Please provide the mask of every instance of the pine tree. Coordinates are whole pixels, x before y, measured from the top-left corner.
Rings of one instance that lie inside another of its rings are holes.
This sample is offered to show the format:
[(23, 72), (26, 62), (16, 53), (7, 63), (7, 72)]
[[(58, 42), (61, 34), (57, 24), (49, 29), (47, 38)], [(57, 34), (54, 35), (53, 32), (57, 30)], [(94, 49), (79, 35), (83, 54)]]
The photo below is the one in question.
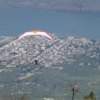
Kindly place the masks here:
[(84, 100), (96, 100), (96, 96), (94, 94), (92, 90), (90, 93), (90, 94), (84, 97)]

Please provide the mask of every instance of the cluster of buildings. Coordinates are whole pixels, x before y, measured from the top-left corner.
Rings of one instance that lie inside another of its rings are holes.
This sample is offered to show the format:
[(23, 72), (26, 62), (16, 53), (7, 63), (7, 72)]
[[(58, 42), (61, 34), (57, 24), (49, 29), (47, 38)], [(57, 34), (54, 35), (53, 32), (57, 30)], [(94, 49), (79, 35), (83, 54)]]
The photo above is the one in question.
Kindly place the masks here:
[[(72, 55), (87, 54), (85, 53), (93, 50), (96, 48), (93, 46), (93, 42), (85, 38), (79, 38), (69, 37), (63, 38), (55, 37), (55, 41), (53, 42), (49, 39), (43, 36), (38, 36), (32, 37), (34, 36), (28, 36), (30, 37), (26, 37), (20, 40), (18, 40), (16, 39), (8, 44), (4, 45), (5, 46), (0, 47), (0, 61), (1, 65), (8, 67), (16, 67), (18, 65), (24, 65), (29, 63), (33, 63), (35, 61), (33, 60), (38, 60), (40, 64), (46, 67), (50, 67), (60, 63), (63, 63), (64, 61), (68, 61), (68, 58), (74, 56)], [(100, 45), (98, 44), (95, 46), (100, 48)], [(91, 55), (94, 56), (91, 53), (89, 56)]]

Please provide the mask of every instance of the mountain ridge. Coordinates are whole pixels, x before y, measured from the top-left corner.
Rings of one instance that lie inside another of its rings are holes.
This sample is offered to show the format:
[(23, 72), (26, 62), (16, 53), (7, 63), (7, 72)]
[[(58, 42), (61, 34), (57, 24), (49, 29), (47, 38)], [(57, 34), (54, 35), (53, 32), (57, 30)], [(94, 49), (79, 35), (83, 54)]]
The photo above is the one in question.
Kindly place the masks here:
[(84, 1), (82, 0), (61, 0), (63, 1), (58, 0), (52, 1), (54, 0), (48, 1), (50, 0), (41, 0), (43, 1), (39, 0), (33, 0), (35, 1), (30, 0), (26, 1), (28, 0), (16, 0), (18, 1), (12, 0), (8, 0), (10, 1), (5, 0), (1, 1), (3, 0), (0, 0), (0, 6), (1, 10), (7, 8), (5, 9), (12, 8), (27, 7), (40, 8), (45, 9), (60, 10), (65, 10), (80, 11), (90, 11), (88, 10), (93, 11), (100, 11), (100, 7), (99, 4), (100, 6), (100, 1), (98, 0), (93, 1), (95, 0), (87, 0), (89, 1), (85, 0)]

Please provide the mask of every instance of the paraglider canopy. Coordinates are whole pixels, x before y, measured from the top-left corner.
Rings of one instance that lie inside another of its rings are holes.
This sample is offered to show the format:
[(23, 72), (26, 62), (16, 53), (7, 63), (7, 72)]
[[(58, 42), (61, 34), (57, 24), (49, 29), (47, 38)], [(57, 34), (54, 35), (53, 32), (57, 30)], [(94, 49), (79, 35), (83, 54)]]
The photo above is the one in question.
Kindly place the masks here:
[(33, 35), (42, 35), (47, 37), (53, 41), (54, 41), (54, 40), (53, 36), (49, 33), (41, 30), (32, 30), (27, 32), (26, 32), (22, 34), (18, 37), (18, 41), (19, 40), (22, 38), (26, 36)]

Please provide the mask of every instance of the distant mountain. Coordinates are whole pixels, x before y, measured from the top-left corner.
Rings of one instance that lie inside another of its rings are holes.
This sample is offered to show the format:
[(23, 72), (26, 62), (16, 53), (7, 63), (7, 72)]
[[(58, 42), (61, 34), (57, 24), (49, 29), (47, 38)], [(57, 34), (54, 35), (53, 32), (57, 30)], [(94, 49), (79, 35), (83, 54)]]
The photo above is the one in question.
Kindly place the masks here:
[(6, 8), (10, 8), (25, 7), (30, 7), (39, 8), (46, 9), (61, 10), (71, 10), (76, 11), (78, 10), (83, 11), (87, 10), (96, 11), (100, 11), (100, 1), (98, 0), (93, 1), (95, 0), (60, 0), (62, 1), (58, 0), (53, 1), (55, 0), (8, 0), (10, 1), (6, 0), (0, 0), (0, 7), (1, 9)]

